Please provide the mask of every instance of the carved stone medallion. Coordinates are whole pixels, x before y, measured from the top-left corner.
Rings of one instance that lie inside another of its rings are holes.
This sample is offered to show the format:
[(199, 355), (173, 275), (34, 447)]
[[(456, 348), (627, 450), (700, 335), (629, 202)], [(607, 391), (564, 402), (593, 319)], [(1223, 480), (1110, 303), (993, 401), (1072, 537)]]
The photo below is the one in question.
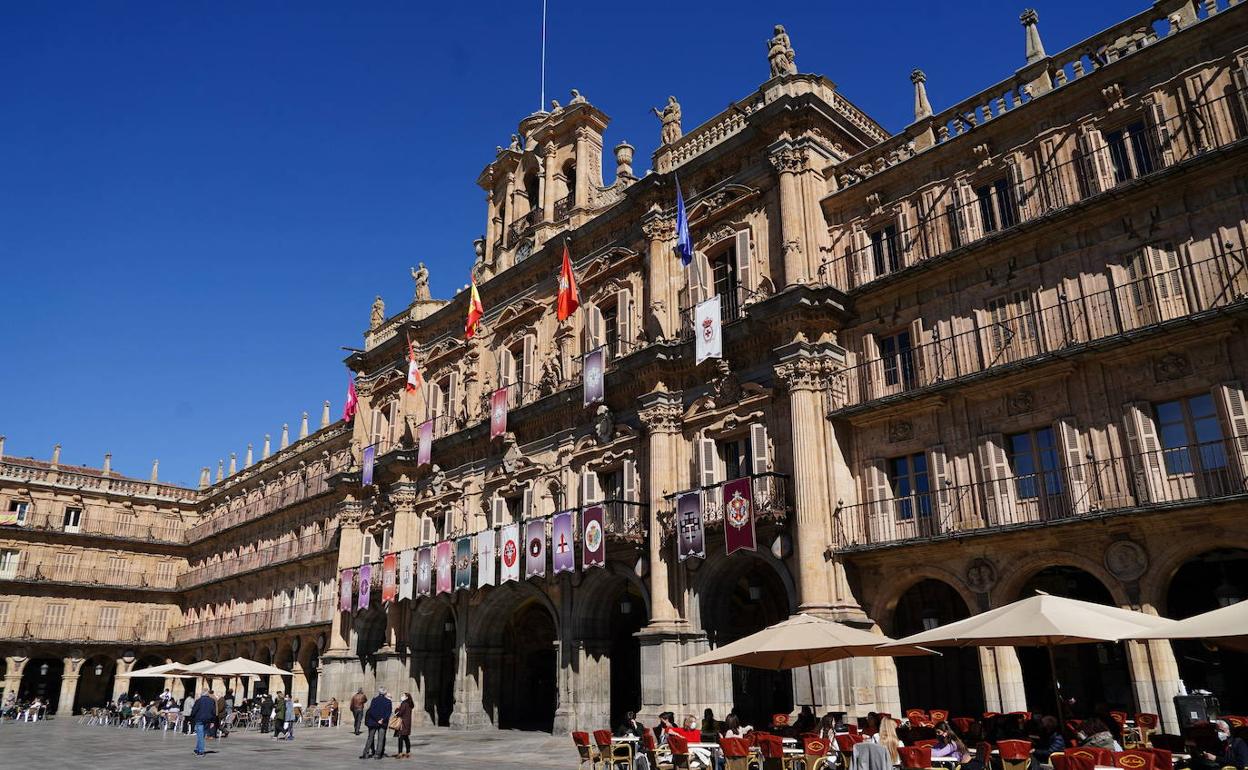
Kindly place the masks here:
[(1136, 580), (1146, 572), (1149, 564), (1147, 554), (1141, 545), (1131, 540), (1119, 540), (1112, 543), (1107, 547), (1104, 557), (1104, 562), (1107, 570), (1116, 577), (1125, 582)]
[(977, 557), (968, 564), (965, 577), (968, 587), (976, 593), (987, 593), (997, 584), (997, 571), (992, 562), (983, 557)]

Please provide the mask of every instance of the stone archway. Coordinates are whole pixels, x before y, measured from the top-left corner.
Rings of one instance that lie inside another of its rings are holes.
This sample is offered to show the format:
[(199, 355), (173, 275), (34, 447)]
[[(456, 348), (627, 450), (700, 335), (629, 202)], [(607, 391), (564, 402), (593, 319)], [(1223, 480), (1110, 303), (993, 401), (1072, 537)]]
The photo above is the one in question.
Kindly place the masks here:
[(64, 661), (59, 658), (34, 658), (25, 664), (19, 689), (19, 700), (29, 702), (36, 697), (48, 702), (47, 713), (56, 713), (58, 708), (62, 677), (64, 672)]
[[(909, 656), (895, 658), (902, 708), (943, 708), (955, 715), (978, 715), (985, 710), (982, 679), (978, 651), (973, 648), (947, 648), (938, 656)], [(964, 599), (953, 587), (944, 581), (928, 578), (914, 583), (900, 597), (892, 617), (891, 636), (900, 638), (969, 617), (971, 613)]]
[(633, 570), (611, 562), (605, 568), (586, 571), (574, 594), (571, 640), (579, 648), (570, 675), (576, 677), (570, 688), (575, 694), (578, 725), (615, 725), (622, 722), (627, 712), (640, 710), (642, 703), (641, 645), (637, 633), (649, 623), (649, 597), (645, 585)]
[[(145, 704), (159, 697), (164, 689), (166, 680), (161, 678), (139, 677), (127, 680), (127, 692), (131, 698), (137, 697)], [(139, 669), (165, 664), (166, 660), (162, 657), (151, 654), (146, 654), (137, 659), (134, 668)]]
[[(1170, 581), (1166, 596), (1167, 617), (1182, 619), (1248, 599), (1248, 550), (1227, 548), (1207, 551), (1186, 560), (1175, 572)], [(1248, 711), (1248, 694), (1242, 684), (1248, 681), (1248, 653), (1222, 649), (1201, 640), (1175, 640), (1172, 644), (1182, 680), (1189, 690), (1206, 689), (1218, 696), (1223, 713), (1243, 713)]]
[(116, 675), (116, 659), (107, 654), (97, 654), (86, 658), (79, 669), (79, 677), (73, 705), (74, 712), (80, 712), (87, 709), (104, 706), (111, 700)]
[[(1111, 708), (1130, 710), (1132, 706), (1131, 677), (1126, 649), (1123, 643), (1061, 645), (1053, 649), (1053, 661), (1056, 667), (1056, 678), (1067, 704), (1064, 715), (1080, 717), (1107, 713)], [(1040, 570), (1024, 582), (1017, 598), (1032, 597), (1037, 591), (1117, 607), (1110, 591), (1097, 577), (1078, 567), (1055, 565)], [(1024, 687), (1029, 705), (1043, 711), (1054, 708), (1053, 678), (1047, 650), (1035, 647), (1017, 647), (1017, 653), (1023, 673)]]
[(451, 604), (440, 599), (426, 598), (418, 601), (413, 608), (409, 633), (411, 657), (410, 669), (412, 678), (419, 683), (421, 694), (417, 698), (416, 709), (424, 711), (430, 723), (439, 726), (448, 726), (456, 705), (455, 685), (459, 662), (457, 616)]
[[(545, 593), (529, 583), (508, 583), (491, 591), (481, 605), (471, 613), (465, 635), (467, 668), (462, 678), (479, 682), (482, 712), (492, 716), (496, 727), (505, 728), (552, 731), (557, 710), (560, 706), (560, 630), (558, 613)], [(475, 715), (465, 712), (462, 724), (473, 725)], [(465, 693), (470, 701), (465, 707), (472, 709), (473, 694), (469, 685)]]

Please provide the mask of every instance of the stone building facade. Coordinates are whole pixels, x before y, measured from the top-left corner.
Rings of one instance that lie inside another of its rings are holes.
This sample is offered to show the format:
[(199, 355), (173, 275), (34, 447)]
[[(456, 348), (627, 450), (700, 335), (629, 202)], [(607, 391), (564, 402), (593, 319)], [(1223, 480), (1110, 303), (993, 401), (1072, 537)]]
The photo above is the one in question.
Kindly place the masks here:
[[(677, 669), (677, 663), (801, 611), (900, 636), (1045, 591), (1182, 617), (1248, 596), (1248, 529), (1242, 508), (1248, 474), (1248, 424), (1244, 401), (1248, 99), (1248, 16), (1238, 3), (1159, 0), (1142, 13), (1053, 56), (1044, 51), (1035, 12), (1023, 13), (1025, 61), (1009, 78), (936, 114), (922, 72), (914, 71), (915, 123), (891, 136), (821, 76), (796, 72), (787, 35), (772, 40), (771, 78), (720, 114), (684, 134), (671, 101), (651, 174), (634, 175), (632, 146), (614, 146), (615, 178), (602, 178), (607, 116), (581, 96), (527, 118), (480, 176), (488, 215), (473, 271), (486, 312), (479, 332), (466, 340), (467, 291), (443, 302), (423, 296), (389, 319), (378, 304), (362, 350), (346, 360), (357, 379), (359, 413), (189, 496), (187, 542), (169, 553), (187, 562), (168, 598), (182, 613), (159, 655), (181, 659), (247, 654), (291, 668), (295, 692), (340, 698), (377, 683), (415, 696), (418, 721), (460, 728), (588, 729), (613, 724), (624, 711), (737, 711), (756, 723), (799, 702), (854, 713), (943, 706), (958, 714), (1050, 707), (1047, 660), (1021, 648), (957, 651), (936, 659), (860, 659), (784, 675), (732, 667)], [(380, 576), (350, 586), (352, 611), (337, 610), (338, 574), (396, 553), (595, 505), (604, 507), (606, 567), (381, 603)], [(1180, 685), (1221, 689), (1248, 673), (1244, 657), (1195, 645), (1136, 644), (1071, 647), (1056, 656), (1065, 694), (1087, 709), (1101, 699), (1175, 719), (1170, 700)], [(758, 550), (725, 555), (723, 485), (746, 478), (756, 507)], [(677, 560), (674, 498), (689, 491), (702, 495), (708, 556)], [(724, 357), (695, 364), (693, 307), (720, 297)], [(573, 258), (582, 306), (567, 322), (556, 320), (557, 277), (565, 245)], [(605, 402), (583, 406), (583, 357), (605, 348)], [(675, 255), (677, 174), (696, 253), (686, 269)], [(404, 387), (409, 338), (426, 384), (413, 394)], [(491, 438), (493, 394), (505, 390), (506, 431)], [(418, 449), (423, 424), (433, 431), (428, 464)]]

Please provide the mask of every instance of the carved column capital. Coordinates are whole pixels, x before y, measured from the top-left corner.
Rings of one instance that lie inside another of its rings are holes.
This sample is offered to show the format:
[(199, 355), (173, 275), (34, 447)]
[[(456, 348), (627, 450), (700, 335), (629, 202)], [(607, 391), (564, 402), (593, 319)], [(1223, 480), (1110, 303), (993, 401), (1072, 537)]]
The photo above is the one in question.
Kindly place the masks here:
[(361, 501), (348, 499), (340, 502), (336, 506), (338, 518), (341, 525), (354, 525), (359, 523), (363, 516), (364, 512), (364, 506)]
[(780, 361), (774, 368), (776, 378), (789, 392), (804, 391), (822, 391), (828, 388), (837, 372), (844, 366), (845, 360), (843, 349), (831, 342), (810, 343), (804, 340), (800, 340), (776, 350)]
[(666, 241), (674, 238), (676, 227), (674, 218), (658, 214), (652, 214), (643, 219), (642, 226), (643, 233), (647, 240), (656, 241)]
[(677, 434), (682, 431), (684, 410), (680, 394), (663, 391), (657, 391), (642, 396), (639, 400), (640, 405), (638, 416), (647, 432), (654, 434)]
[(769, 161), (778, 173), (798, 173), (806, 170), (810, 167), (808, 154), (805, 149), (788, 145), (784, 145), (772, 151), (768, 157)]

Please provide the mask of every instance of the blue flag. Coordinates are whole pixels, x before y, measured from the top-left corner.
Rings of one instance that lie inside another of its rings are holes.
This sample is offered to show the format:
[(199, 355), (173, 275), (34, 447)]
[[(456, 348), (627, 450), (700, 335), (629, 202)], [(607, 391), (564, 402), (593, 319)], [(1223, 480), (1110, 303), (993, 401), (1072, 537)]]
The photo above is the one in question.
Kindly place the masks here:
[(674, 176), (676, 187), (677, 213), (677, 220), (676, 224), (677, 234), (676, 250), (680, 257), (683, 266), (687, 267), (693, 260), (693, 247), (688, 224), (688, 220), (678, 178)]

